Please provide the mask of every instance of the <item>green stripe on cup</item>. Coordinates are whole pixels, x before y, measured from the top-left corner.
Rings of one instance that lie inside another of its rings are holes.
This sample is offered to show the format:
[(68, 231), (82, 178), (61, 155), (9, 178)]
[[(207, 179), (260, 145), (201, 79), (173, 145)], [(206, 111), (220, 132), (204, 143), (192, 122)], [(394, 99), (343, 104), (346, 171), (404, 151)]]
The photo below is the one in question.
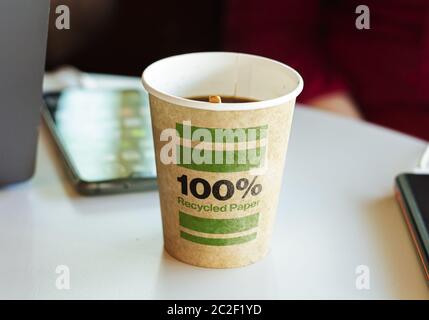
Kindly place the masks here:
[[(184, 130), (190, 133), (190, 137), (185, 137), (191, 140), (194, 135), (195, 131), (201, 129), (210, 133), (212, 142), (228, 142), (232, 143), (237, 142), (242, 142), (259, 140), (266, 137), (267, 133), (268, 125), (261, 126), (257, 127), (241, 128), (208, 128), (192, 126), (185, 126), (180, 123), (176, 123), (176, 129), (178, 132), (180, 138), (183, 138)], [(196, 141), (201, 141), (197, 139)]]
[(179, 220), (180, 226), (184, 227), (191, 230), (205, 233), (216, 234), (226, 234), (240, 232), (248, 230), (257, 227), (259, 217), (259, 213), (254, 214), (243, 217), (231, 219), (211, 219), (193, 216), (183, 212), (179, 212)]
[(256, 239), (257, 232), (247, 235), (238, 237), (230, 238), (221, 238), (223, 239), (215, 238), (208, 238), (192, 235), (181, 230), (180, 234), (182, 238), (192, 242), (205, 245), (218, 246), (224, 246), (240, 244), (245, 243)]
[[(263, 166), (265, 158), (266, 147), (262, 147), (254, 149), (229, 151), (222, 151), (198, 149), (185, 147), (177, 145), (177, 150), (179, 161), (177, 165), (186, 168), (198, 171), (211, 172), (241, 172), (246, 171)], [(195, 163), (196, 158), (193, 154), (194, 150), (199, 153), (201, 160), (204, 160), (207, 153), (212, 153), (208, 160), (209, 163)]]

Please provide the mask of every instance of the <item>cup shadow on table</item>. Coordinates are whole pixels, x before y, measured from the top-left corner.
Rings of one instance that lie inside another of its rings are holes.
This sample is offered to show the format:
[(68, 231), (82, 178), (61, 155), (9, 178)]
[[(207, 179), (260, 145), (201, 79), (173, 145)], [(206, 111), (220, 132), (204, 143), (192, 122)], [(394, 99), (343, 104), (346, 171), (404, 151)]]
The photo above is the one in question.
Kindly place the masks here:
[(277, 290), (276, 285), (272, 280), (273, 267), (269, 257), (248, 266), (236, 268), (218, 269), (205, 268), (189, 265), (180, 261), (173, 257), (164, 249), (161, 253), (159, 266), (154, 295), (154, 299), (255, 299), (274, 296)]
[[(424, 287), (425, 280), (422, 269), (418, 266), (421, 272), (421, 277), (411, 277), (409, 275), (416, 275), (415, 265), (420, 263), (418, 255), (413, 246), (412, 240), (399, 207), (394, 196), (390, 195), (368, 203), (366, 208), (365, 208), (373, 228), (372, 232), (376, 234), (379, 246), (377, 252), (382, 252), (385, 263), (389, 268), (384, 270), (388, 274), (383, 274), (389, 279), (390, 290), (395, 298), (402, 299), (409, 299), (414, 297), (421, 287)], [(403, 224), (403, 230), (398, 234), (398, 228), (397, 223)]]

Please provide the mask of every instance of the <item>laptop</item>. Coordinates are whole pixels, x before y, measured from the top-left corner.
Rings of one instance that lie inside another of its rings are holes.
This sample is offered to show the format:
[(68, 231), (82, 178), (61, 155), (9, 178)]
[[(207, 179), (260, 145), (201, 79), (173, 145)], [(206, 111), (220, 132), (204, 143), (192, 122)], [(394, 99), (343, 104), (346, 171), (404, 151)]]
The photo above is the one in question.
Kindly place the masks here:
[(49, 12), (49, 0), (0, 0), (0, 7), (0, 187), (8, 184), (26, 180), (32, 176), (34, 171), (39, 122), (42, 103), (42, 88), (45, 60)]

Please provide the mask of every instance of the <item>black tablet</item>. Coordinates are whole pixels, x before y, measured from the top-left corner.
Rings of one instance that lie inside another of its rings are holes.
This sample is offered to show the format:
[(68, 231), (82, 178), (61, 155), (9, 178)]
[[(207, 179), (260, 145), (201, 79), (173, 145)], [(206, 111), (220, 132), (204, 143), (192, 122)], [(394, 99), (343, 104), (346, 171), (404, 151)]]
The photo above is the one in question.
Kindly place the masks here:
[(150, 114), (147, 93), (142, 90), (91, 89), (79, 88), (70, 88), (60, 92), (48, 93), (44, 94), (45, 106), (43, 113), (43, 117), (58, 148), (64, 164), (74, 186), (79, 193), (89, 195), (151, 190), (156, 188), (156, 168)]

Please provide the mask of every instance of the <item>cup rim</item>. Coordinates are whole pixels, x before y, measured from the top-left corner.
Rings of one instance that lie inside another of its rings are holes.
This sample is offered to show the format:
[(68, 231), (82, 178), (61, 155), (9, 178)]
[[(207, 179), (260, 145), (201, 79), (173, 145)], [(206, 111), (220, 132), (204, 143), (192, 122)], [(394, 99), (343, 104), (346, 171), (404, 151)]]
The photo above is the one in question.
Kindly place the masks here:
[[(291, 67), (285, 64), (275, 60), (257, 55), (244, 53), (220, 51), (211, 51), (207, 52), (196, 52), (172, 56), (158, 60), (144, 69), (142, 76), (142, 83), (147, 92), (152, 95), (167, 102), (184, 107), (221, 112), (224, 111), (235, 111), (254, 110), (268, 108), (282, 105), (295, 99), (300, 94), (303, 89), (303, 79), (297, 71)], [(168, 60), (180, 57), (196, 55), (208, 55), (210, 54), (230, 54), (246, 56), (258, 59), (265, 60), (277, 65), (291, 73), (297, 80), (297, 85), (293, 90), (284, 95), (271, 99), (253, 102), (237, 103), (223, 103), (217, 104), (201, 101), (192, 100), (182, 97), (170, 94), (166, 92), (153, 87), (147, 79), (147, 75), (150, 73), (152, 68), (157, 65), (163, 63)]]

